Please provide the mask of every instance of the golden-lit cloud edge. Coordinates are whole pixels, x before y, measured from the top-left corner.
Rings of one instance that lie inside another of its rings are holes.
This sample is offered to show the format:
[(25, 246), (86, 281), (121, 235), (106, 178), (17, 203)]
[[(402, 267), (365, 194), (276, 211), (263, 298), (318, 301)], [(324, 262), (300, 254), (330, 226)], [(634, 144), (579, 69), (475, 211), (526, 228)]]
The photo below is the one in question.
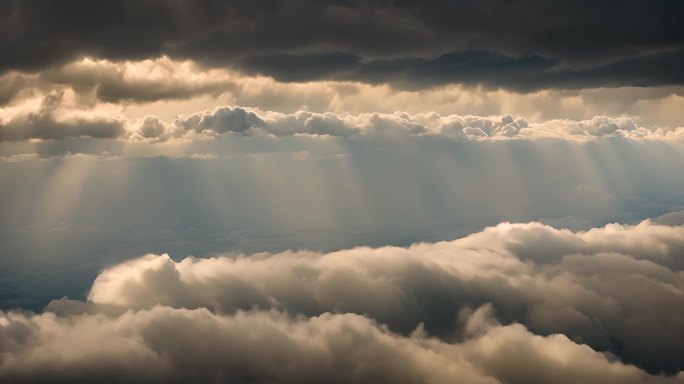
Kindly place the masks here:
[[(279, 82), (270, 77), (247, 75), (233, 69), (207, 69), (191, 61), (182, 61), (161, 57), (137, 61), (116, 61), (86, 58), (35, 73), (10, 72), (3, 75), (0, 88), (0, 131), (6, 137), (17, 139), (32, 138), (31, 123), (40, 117), (45, 133), (32, 136), (60, 137), (60, 127), (52, 128), (48, 125), (76, 119), (82, 124), (91, 123), (91, 130), (102, 129), (96, 133), (74, 127), (69, 135), (117, 136), (117, 123), (130, 132), (147, 116), (155, 116), (170, 124), (178, 117), (214, 109), (228, 104), (255, 110), (294, 114), (300, 111), (325, 114), (330, 113), (340, 117), (370, 114), (394, 114), (399, 111), (412, 115), (436, 115), (515, 116), (536, 124), (559, 120), (582, 121), (602, 116), (618, 119), (628, 118), (652, 131), (670, 131), (680, 127), (684, 114), (681, 109), (683, 89), (676, 86), (643, 88), (635, 87), (558, 90), (551, 89), (525, 93), (454, 84), (418, 90), (399, 90), (387, 84), (367, 84), (350, 81)], [(7, 133), (21, 128), (28, 132)]]
[(170, 121), (151, 114), (139, 117), (126, 116), (125, 111), (112, 104), (80, 105), (76, 93), (54, 90), (39, 97), (25, 100), (23, 104), (0, 110), (0, 141), (9, 142), (44, 140), (61, 140), (67, 138), (92, 138), (115, 139), (131, 142), (157, 142), (205, 140), (228, 135), (252, 136), (257, 135), (276, 137), (303, 135), (315, 136), (352, 137), (385, 135), (422, 136), (437, 136), (456, 141), (526, 140), (549, 139), (584, 141), (609, 137), (644, 139), (680, 140), (684, 133), (684, 127), (675, 127), (641, 124), (638, 118), (628, 116), (614, 117), (597, 115), (584, 120), (558, 119), (536, 121), (513, 115), (440, 114), (436, 112), (412, 113), (401, 111), (390, 113), (373, 112), (353, 114), (299, 110), (291, 113), (262, 110), (258, 108), (234, 106), (221, 106), (193, 113), (180, 114)]

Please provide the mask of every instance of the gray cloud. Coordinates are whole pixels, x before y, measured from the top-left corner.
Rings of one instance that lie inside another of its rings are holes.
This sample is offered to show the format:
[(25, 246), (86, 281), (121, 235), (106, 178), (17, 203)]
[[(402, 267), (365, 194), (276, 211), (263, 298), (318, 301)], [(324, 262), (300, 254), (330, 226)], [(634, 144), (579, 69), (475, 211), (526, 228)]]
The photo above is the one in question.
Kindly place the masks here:
[[(681, 52), (684, 32), (676, 15), (682, 13), (681, 4), (673, 1), (604, 2), (570, 1), (547, 3), (535, 0), (512, 3), (498, 0), (477, 1), (316, 1), (232, 1), (174, 2), (159, 0), (139, 4), (127, 1), (104, 1), (95, 6), (83, 0), (70, 0), (66, 3), (25, 1), (5, 3), (0, 10), (2, 29), (0, 69), (34, 70), (50, 67), (85, 55), (111, 59), (138, 59), (169, 55), (176, 58), (191, 59), (208, 66), (231, 66), (238, 64), (288, 80), (338, 77), (357, 64), (358, 59), (401, 58), (398, 62), (376, 62), (363, 71), (361, 78), (376, 82), (399, 74), (410, 79), (414, 85), (424, 86), (444, 82), (480, 82), (521, 90), (543, 87), (577, 87), (636, 83), (641, 85), (680, 84), (681, 78), (676, 70), (681, 62), (681, 53), (666, 54), (653, 58), (647, 55), (665, 51)], [(585, 72), (581, 70), (566, 71), (557, 76), (538, 71), (554, 64), (579, 68), (615, 63)], [(435, 57), (448, 52), (464, 52), (443, 56), (431, 62), (406, 57)], [(114, 99), (124, 96), (116, 88), (102, 95)], [(666, 73), (652, 68), (653, 63), (666, 68)]]
[(603, 138), (612, 138), (677, 140), (684, 135), (684, 127), (642, 126), (630, 117), (596, 116), (588, 120), (549, 120), (534, 124), (523, 118), (509, 115), (495, 116), (449, 115), (444, 116), (434, 113), (411, 114), (404, 112), (386, 113), (364, 113), (353, 115), (299, 111), (292, 113), (282, 113), (232, 106), (226, 106), (178, 117), (171, 123), (153, 115), (137, 120), (107, 111), (86, 113), (63, 103), (63, 93), (52, 92), (41, 99), (42, 106), (37, 110), (15, 113), (4, 123), (0, 122), (0, 141), (18, 141), (34, 139), (61, 139), (72, 137), (110, 138), (124, 139), (130, 142), (142, 141), (159, 142), (216, 138), (222, 135), (251, 135), (258, 134), (282, 137), (301, 135), (325, 135), (333, 137), (346, 138), (363, 136), (370, 137), (435, 137), (457, 142), (468, 141), (522, 140), (553, 139), (571, 141), (588, 141)]
[[(305, 251), (173, 261), (166, 256), (150, 255), (111, 267), (101, 273), (94, 282), (87, 303), (64, 298), (50, 303), (43, 313), (0, 312), (0, 380), (15, 382), (209, 382), (382, 382), (563, 383), (676, 383), (679, 377), (650, 374), (626, 363), (677, 375), (683, 346), (677, 336), (682, 327), (684, 281), (681, 270), (684, 227), (657, 225), (647, 221), (635, 226), (610, 225), (581, 233), (536, 224), (502, 224), (451, 242), (417, 244), (407, 248), (357, 248), (324, 254)], [(619, 356), (623, 363), (584, 344)]]
[[(350, 55), (334, 54), (323, 56), (316, 54), (286, 56), (282, 55), (262, 56), (247, 59), (239, 64), (246, 73), (272, 76), (279, 81), (310, 81), (326, 79), (359, 81), (376, 84), (388, 83), (399, 89), (421, 89), (455, 83), (470, 86), (483, 86), (487, 88), (503, 88), (519, 92), (530, 92), (550, 88), (573, 89), (608, 87), (648, 87), (684, 84), (684, 79), (680, 69), (684, 60), (684, 50), (636, 56), (588, 68), (562, 68), (562, 62), (556, 59), (547, 59), (537, 55), (513, 57), (494, 52), (469, 51), (455, 52), (432, 58), (408, 58), (368, 60), (364, 62)], [(335, 62), (335, 65), (322, 65), (325, 61)], [(324, 67), (325, 71), (316, 69)]]
[[(563, 231), (536, 223), (499, 225), (451, 242), (416, 244), (408, 248), (358, 248), (323, 254), (305, 251), (173, 261), (167, 256), (149, 255), (108, 268), (95, 279), (87, 302), (62, 299), (51, 302), (42, 313), (0, 312), (0, 379), (15, 382), (261, 382), (453, 382), (457, 380), (476, 383), (676, 383), (681, 377), (680, 355), (684, 346), (677, 340), (684, 320), (673, 308), (681, 307), (684, 287), (680, 256), (684, 247), (684, 227), (659, 225), (646, 221), (634, 226), (611, 225), (584, 232)], [(679, 376), (652, 375), (625, 362), (659, 372), (663, 370)], [(615, 361), (612, 353), (626, 362)]]
[(680, 383), (684, 381), (684, 248), (682, 112), (684, 48), (683, 4), (674, 0), (592, 1), (416, 0), (148, 0), (19, 0), (0, 2), (0, 333), (0, 382), (454, 383)]
[(240, 107), (221, 107), (209, 112), (196, 113), (186, 118), (176, 120), (176, 126), (185, 131), (194, 131), (198, 133), (207, 132), (212, 132), (220, 134), (229, 132), (244, 133), (253, 129), (264, 127), (265, 123), (254, 112), (250, 112)]
[(396, 112), (392, 114), (366, 113), (355, 115), (342, 115), (301, 111), (289, 114), (256, 110), (234, 106), (225, 106), (176, 118), (173, 124), (164, 121), (155, 116), (148, 116), (140, 123), (128, 122), (128, 130), (119, 136), (132, 141), (148, 139), (156, 143), (180, 138), (184, 139), (209, 138), (227, 134), (251, 135), (262, 134), (284, 137), (300, 135), (324, 135), (343, 138), (366, 136), (371, 137), (409, 137), (414, 136), (438, 137), (454, 141), (558, 139), (572, 141), (583, 141), (601, 138), (639, 138), (678, 139), (682, 134), (682, 128), (642, 127), (629, 117), (614, 118), (605, 116), (597, 116), (590, 120), (577, 121), (567, 120), (554, 120), (538, 123), (531, 123), (525, 119), (508, 115), (498, 116), (447, 115), (441, 116), (435, 113), (415, 114)]
[(330, 80), (356, 78), (353, 73), (357, 71), (361, 63), (361, 57), (351, 54), (338, 52), (324, 54), (316, 53), (297, 55), (278, 54), (244, 57), (238, 62), (238, 66), (246, 73), (269, 75), (280, 81), (292, 82), (301, 81), (310, 81), (316, 79), (326, 79)]
[(69, 116), (61, 117), (56, 115), (55, 111), (61, 106), (63, 94), (54, 92), (43, 98), (40, 110), (17, 115), (5, 123), (0, 123), (0, 141), (15, 141), (35, 139), (63, 139), (69, 137), (115, 138), (125, 135), (124, 122), (119, 119), (112, 118), (108, 116)]
[(301, 111), (290, 114), (285, 114), (275, 115), (270, 118), (268, 124), (272, 132), (282, 135), (287, 134), (302, 134), (327, 135), (345, 137), (362, 134), (362, 130), (345, 121), (332, 113), (316, 113)]
[(218, 315), (203, 309), (190, 310), (156, 307), (150, 310), (128, 312), (122, 315), (89, 314), (61, 316), (48, 312), (38, 315), (0, 313), (0, 350), (4, 354), (0, 364), (0, 379), (16, 382), (141, 382), (240, 383), (263, 382), (286, 383), (374, 383), (378, 382), (409, 383), (526, 383), (532, 380), (538, 383), (679, 383), (675, 377), (652, 376), (634, 367), (615, 362), (609, 357), (577, 344), (560, 335), (546, 337), (536, 336), (519, 325), (500, 326), (492, 319), (491, 311), (485, 306), (469, 316), (463, 313), (469, 335), (462, 343), (448, 343), (429, 338), (419, 330), (408, 338), (394, 334), (365, 317), (347, 314), (326, 314), (310, 318), (293, 318), (276, 312), (240, 312), (234, 315)]
[(15, 72), (13, 73), (8, 73), (0, 77), (0, 105), (4, 105), (8, 103), (16, 97), (21, 91), (24, 87), (27, 82), (26, 76), (22, 76), (21, 74)]
[[(175, 256), (233, 250), (278, 252), (288, 248), (340, 249), (361, 245), (407, 245), (414, 241), (451, 239), (503, 220), (542, 220), (576, 228), (587, 228), (615, 220), (627, 222), (681, 208), (682, 148), (678, 141), (608, 138), (579, 143), (562, 140), (446, 140), (439, 134), (427, 134), (444, 123), (492, 134), (518, 128), (522, 132), (535, 126), (511, 117), (370, 114), (349, 119), (368, 133), (352, 133), (350, 137), (285, 134), (275, 137), (275, 121), (293, 119), (304, 128), (317, 126), (318, 120), (345, 121), (344, 116), (308, 113), (286, 114), (255, 112), (260, 127), (224, 134), (213, 140), (171, 140), (161, 143), (138, 140), (68, 139), (47, 142), (3, 144), (0, 222), (2, 251), (0, 278), (3, 307), (42, 307), (49, 299), (67, 294), (79, 299), (101, 267), (141, 253), (167, 251)], [(672, 357), (682, 351), (674, 335), (682, 322), (673, 313), (681, 304), (681, 240), (678, 229), (645, 225), (635, 229), (615, 227), (580, 235), (537, 226), (510, 228), (509, 240), (495, 231), (471, 237), (472, 246), (444, 247), (458, 266), (454, 271), (413, 249), (361, 250), (357, 261), (346, 251), (338, 258), (318, 253), (291, 256), (310, 274), (291, 279), (305, 287), (287, 283), (274, 287), (290, 259), (281, 255), (254, 256), (255, 271), (236, 273), (229, 268), (207, 268), (223, 275), (215, 282), (200, 282), (199, 294), (183, 280), (173, 280), (178, 265), (164, 260), (171, 274), (150, 273), (146, 284), (156, 281), (167, 292), (165, 297), (158, 286), (142, 289), (130, 283), (140, 300), (233, 313), (236, 308), (268, 307), (314, 315), (327, 311), (366, 313), (405, 337), (423, 320), (427, 332), (449, 342), (458, 340), (457, 309), (491, 302), (503, 324), (521, 323), (534, 334), (549, 335), (557, 332), (656, 373), (661, 368), (673, 373), (679, 363)], [(637, 130), (629, 119), (598, 118), (583, 122), (546, 122), (549, 133), (555, 129), (609, 135), (617, 129)], [(478, 261), (501, 255), (501, 264), (471, 271), (489, 270), (500, 275), (471, 278), (459, 254)], [(248, 111), (232, 108), (206, 112), (216, 121), (254, 122)], [(177, 127), (150, 117), (141, 132), (152, 138)], [(78, 148), (92, 155), (47, 156)], [(318, 259), (336, 259), (338, 266), (318, 266)], [(35, 150), (36, 156), (21, 156), (23, 149)], [(308, 287), (307, 277), (316, 278), (314, 288)]]
[[(301, 110), (323, 113), (361, 113), (406, 111), (413, 114), (434, 111), (443, 115), (456, 114), (500, 115), (513, 114), (537, 121), (560, 118), (582, 120), (598, 115), (619, 116), (634, 116), (642, 125), (680, 126), (683, 114), (678, 106), (682, 98), (682, 86), (660, 86), (667, 83), (658, 79), (677, 78), (679, 65), (675, 62), (665, 63), (643, 61), (648, 72), (657, 67), (659, 71), (655, 76), (645, 72), (608, 69), (604, 73), (632, 73), (632, 87), (575, 89), (581, 85), (596, 86), (581, 80), (599, 69), (539, 69), (542, 73), (511, 62), (512, 58), (480, 52), (471, 59), (465, 53), (453, 64), (460, 68), (455, 75), (468, 84), (451, 85), (420, 89), (427, 84), (437, 85), (452, 74), (446, 70), (451, 64), (429, 64), (430, 59), (399, 59), (388, 61), (378, 69), (379, 75), (361, 79), (362, 73), (382, 61), (364, 61), (363, 67), (330, 75), (335, 81), (281, 82), (269, 77), (245, 74), (229, 69), (207, 69), (189, 61), (173, 60), (167, 57), (137, 61), (119, 61), (82, 59), (35, 74), (11, 72), (1, 77), (0, 100), (10, 110), (20, 108), (51, 92), (66, 92), (79, 108), (116, 108), (129, 116), (142, 117), (156, 113), (168, 121), (183, 114), (224, 104), (231, 104), (289, 113)], [(519, 93), (498, 89), (490, 80), (507, 81), (536, 89), (544, 85), (550, 78), (567, 83), (568, 90), (540, 90), (529, 93)], [(264, 60), (264, 64), (280, 65), (285, 56), (281, 54), (276, 61)], [(254, 67), (250, 73), (267, 73), (271, 69)], [(302, 74), (315, 73), (316, 68), (302, 66)], [(304, 63), (320, 60), (313, 58), (299, 60)], [(619, 87), (621, 83), (617, 82), (602, 85)], [(354, 78), (372, 83), (347, 80)], [(393, 82), (394, 88), (381, 81)], [(645, 88), (649, 84), (658, 86)]]
[(103, 272), (94, 282), (89, 298), (95, 304), (124, 309), (147, 309), (160, 305), (182, 308), (208, 308), (222, 313), (251, 308), (276, 309), (309, 316), (330, 312), (364, 314), (407, 335), (421, 323), (431, 333), (448, 338), (454, 335), (457, 315), (460, 308), (492, 303), (502, 319), (524, 323), (530, 328), (545, 334), (560, 332), (598, 349), (612, 352), (626, 361), (656, 372), (663, 370), (672, 373), (684, 369), (679, 360), (684, 348), (676, 336), (684, 325), (684, 320), (676, 314), (684, 310), (684, 261), (679, 256), (684, 248), (684, 228), (654, 225), (644, 222), (634, 227), (614, 225), (577, 233), (536, 224), (503, 224), (452, 242), (415, 245), (409, 248), (362, 248), (325, 254), (303, 252), (233, 258), (188, 259), (175, 263), (166, 256), (150, 255)]
[(220, 134), (230, 132), (249, 134), (260, 131), (280, 136), (301, 134), (310, 135), (326, 135), (344, 137), (363, 135), (373, 136), (378, 135), (439, 136), (458, 141), (500, 139), (533, 139), (546, 138), (570, 140), (586, 140), (604, 137), (620, 137), (637, 139), (643, 137), (679, 138), (683, 132), (680, 128), (646, 127), (640, 126), (628, 117), (615, 118), (603, 116), (597, 116), (590, 120), (579, 121), (565, 120), (554, 120), (533, 124), (522, 118), (508, 115), (500, 116), (463, 116), (455, 115), (441, 116), (435, 113), (421, 114), (411, 114), (399, 112), (392, 114), (369, 113), (356, 115), (341, 115), (300, 111), (290, 114), (257, 111), (251, 112), (239, 107), (220, 107), (210, 111), (201, 112), (175, 120), (176, 135), (181, 136), (190, 131), (198, 133)]

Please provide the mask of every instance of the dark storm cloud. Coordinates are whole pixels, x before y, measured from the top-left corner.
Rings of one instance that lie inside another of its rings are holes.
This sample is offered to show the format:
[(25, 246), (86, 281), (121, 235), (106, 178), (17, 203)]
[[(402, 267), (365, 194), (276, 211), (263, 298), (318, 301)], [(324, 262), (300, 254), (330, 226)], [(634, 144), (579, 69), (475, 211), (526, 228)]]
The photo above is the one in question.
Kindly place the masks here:
[(307, 81), (317, 79), (337, 79), (349, 77), (359, 66), (361, 58), (355, 55), (342, 53), (334, 53), (324, 54), (312, 53), (314, 54), (296, 55), (287, 55), (281, 54), (254, 56), (247, 57), (240, 61), (239, 65), (246, 73), (261, 74), (265, 74), (273, 77), (277, 80), (286, 82)]
[[(684, 73), (681, 68), (684, 63), (684, 51), (678, 51), (644, 55), (584, 69), (560, 69), (561, 61), (554, 59), (546, 59), (537, 55), (516, 58), (493, 52), (470, 51), (445, 54), (435, 58), (378, 59), (364, 62), (358, 57), (340, 54), (316, 55), (278, 55), (249, 57), (238, 64), (245, 73), (268, 75), (280, 81), (309, 81), (325, 79), (350, 80), (372, 83), (389, 83), (398, 88), (417, 89), (455, 83), (474, 86), (482, 85), (488, 88), (503, 88), (524, 92), (551, 88), (580, 89), (584, 88), (634, 86), (641, 87), (684, 84)], [(335, 63), (330, 66), (323, 63)]]
[[(684, 4), (677, 1), (566, 1), (549, 3), (537, 0), (511, 2), (498, 0), (472, 1), (313, 1), (210, 1), (184, 2), (157, 0), (143, 2), (106, 0), (94, 2), (80, 0), (50, 1), (19, 0), (0, 4), (0, 70), (16, 69), (28, 71), (49, 67), (85, 55), (113, 59), (141, 59), (165, 54), (177, 58), (188, 58), (210, 66), (231, 66), (237, 63), (252, 71), (291, 81), (337, 77), (363, 62), (371, 61), (358, 75), (359, 79), (375, 82), (406, 73), (422, 77), (431, 71), (437, 71), (424, 81), (412, 80), (415, 85), (449, 82), (481, 82), (488, 78), (493, 85), (526, 90), (523, 81), (533, 79), (552, 66), (583, 68), (601, 65), (600, 69), (586, 74), (577, 69), (558, 76), (543, 76), (530, 88), (673, 84), (682, 82), (675, 67), (682, 62), (680, 54), (664, 54), (662, 58), (653, 59), (643, 56), (667, 51), (678, 52), (684, 47), (684, 26), (679, 20)], [(434, 60), (412, 59), (408, 57), (438, 57)], [(471, 68), (462, 63), (464, 58), (476, 65)], [(661, 63), (669, 72), (659, 75)], [(384, 58), (400, 61), (372, 61)], [(461, 53), (439, 56), (451, 52)]]

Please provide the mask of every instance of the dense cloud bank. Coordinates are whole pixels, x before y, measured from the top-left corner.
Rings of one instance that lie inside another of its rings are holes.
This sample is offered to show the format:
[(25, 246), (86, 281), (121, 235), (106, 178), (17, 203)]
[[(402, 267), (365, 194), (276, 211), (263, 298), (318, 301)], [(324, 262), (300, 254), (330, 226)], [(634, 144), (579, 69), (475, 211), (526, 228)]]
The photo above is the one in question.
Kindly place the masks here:
[(561, 230), (535, 223), (499, 225), (451, 242), (417, 244), (407, 248), (359, 248), (324, 254), (305, 251), (173, 261), (166, 255), (149, 255), (105, 269), (94, 282), (87, 301), (55, 300), (42, 313), (0, 312), (0, 380), (15, 382), (264, 382), (356, 382), (577, 383), (679, 383), (682, 377), (656, 375), (662, 371), (675, 375), (682, 369), (680, 357), (684, 350), (679, 334), (684, 325), (684, 281), (681, 256), (684, 245), (684, 227), (659, 225), (646, 221), (634, 226), (610, 225), (584, 232)]
[[(96, 4), (83, 0), (47, 1), (22, 0), (4, 3), (0, 9), (0, 24), (2, 28), (0, 70), (33, 70), (50, 67), (84, 56), (114, 59), (142, 59), (166, 55), (181, 59), (190, 59), (209, 66), (236, 66), (290, 80), (301, 80), (352, 77), (372, 81), (386, 81), (397, 73), (404, 74), (409, 82), (419, 85), (449, 82), (475, 82), (518, 89), (542, 87), (581, 87), (589, 85), (653, 85), (682, 83), (676, 69), (681, 61), (684, 32), (677, 17), (682, 11), (682, 5), (675, 1), (642, 1), (622, 2), (558, 1), (551, 4), (535, 0), (511, 3), (499, 0), (476, 1), (298, 1), (148, 1), (143, 4), (132, 1), (101, 1)], [(577, 69), (564, 72), (569, 65)]]
[(624, 87), (628, 86), (647, 87), (684, 84), (679, 69), (684, 61), (684, 50), (642, 55), (588, 68), (564, 68), (561, 61), (537, 56), (512, 57), (497, 53), (476, 51), (454, 52), (430, 58), (415, 58), (364, 60), (360, 57), (339, 54), (279, 55), (248, 57), (240, 63), (242, 72), (270, 76), (281, 81), (310, 81), (327, 79), (359, 81), (374, 84), (389, 84), (398, 89), (423, 89), (448, 84), (461, 84), (471, 86), (481, 86), (492, 89), (502, 88), (519, 92), (529, 92), (550, 88), (571, 89)]
[(198, 113), (176, 120), (173, 125), (164, 123), (155, 117), (147, 117), (139, 128), (139, 134), (133, 133), (131, 139), (140, 137), (161, 140), (183, 136), (190, 132), (211, 136), (229, 132), (247, 134), (262, 132), (278, 136), (291, 135), (325, 135), (345, 137), (363, 135), (437, 135), (460, 141), (468, 140), (517, 138), (524, 139), (554, 138), (572, 140), (583, 140), (597, 137), (654, 138), (680, 138), (684, 132), (683, 128), (641, 127), (629, 117), (617, 117), (597, 116), (590, 120), (579, 121), (565, 120), (553, 120), (533, 124), (523, 118), (510, 116), (466, 116), (452, 115), (442, 116), (436, 113), (412, 114), (397, 112), (392, 114), (370, 113), (355, 115), (338, 115), (331, 113), (317, 113), (301, 111), (290, 114), (270, 112), (251, 111), (238, 107), (220, 107), (213, 110)]
[(410, 114), (405, 112), (385, 113), (365, 113), (354, 115), (300, 111), (292, 113), (272, 112), (234, 106), (227, 106), (177, 117), (175, 121), (169, 122), (153, 115), (140, 119), (132, 119), (108, 110), (99, 111), (79, 108), (66, 102), (64, 92), (52, 92), (24, 110), (8, 110), (0, 114), (0, 141), (24, 141), (32, 139), (63, 139), (71, 137), (114, 138), (132, 141), (163, 142), (173, 140), (202, 140), (225, 135), (269, 135), (275, 137), (302, 135), (324, 135), (338, 137), (351, 137), (384, 135), (395, 136), (438, 136), (457, 141), (512, 139), (537, 139), (588, 140), (600, 137), (678, 139), (684, 136), (684, 127), (641, 126), (630, 117), (617, 117), (597, 116), (589, 120), (576, 121), (559, 119), (533, 123), (523, 118), (506, 115), (501, 116), (441, 115), (433, 112), (429, 113)]
[(149, 255), (105, 271), (94, 282), (89, 298), (94, 304), (120, 309), (149, 309), (159, 305), (181, 308), (207, 308), (224, 314), (255, 307), (311, 316), (329, 312), (365, 314), (407, 335), (422, 323), (428, 332), (448, 339), (456, 336), (456, 320), (461, 309), (491, 303), (502, 320), (524, 323), (533, 330), (546, 334), (560, 332), (600, 350), (610, 351), (627, 361), (652, 370), (674, 372), (684, 369), (680, 360), (684, 347), (677, 336), (684, 327), (684, 277), (683, 272), (684, 228), (654, 225), (646, 221), (634, 226), (610, 225), (585, 232), (575, 233), (538, 224), (503, 224), (452, 242), (414, 245), (408, 248), (360, 248), (324, 254), (302, 252), (258, 255), (234, 258), (188, 259), (175, 263), (167, 256)]
[(93, 314), (57, 316), (49, 312), (39, 315), (11, 313), (0, 315), (1, 348), (0, 379), (16, 383), (39, 382), (116, 382), (249, 383), (260, 382), (283, 383), (454, 383), (602, 383), (680, 383), (679, 378), (650, 375), (632, 366), (623, 364), (586, 346), (574, 343), (562, 335), (536, 336), (519, 324), (502, 326), (493, 321), (487, 307), (478, 310), (471, 317), (463, 316), (468, 334), (460, 343), (450, 343), (428, 337), (419, 329), (408, 338), (395, 334), (365, 317), (348, 314), (329, 314), (308, 318), (294, 318), (275, 312), (240, 312), (234, 315), (215, 314), (204, 309), (187, 310), (159, 306), (149, 310), (132, 311), (116, 316)]
[(562, 68), (562, 63), (556, 60), (533, 56), (517, 58), (491, 52), (456, 52), (428, 58), (404, 58), (365, 60), (357, 56), (339, 53), (288, 55), (276, 54), (243, 58), (234, 66), (209, 69), (189, 60), (177, 61), (165, 56), (135, 61), (113, 61), (101, 59), (83, 58), (38, 72), (24, 72), (12, 71), (0, 76), (4, 84), (0, 89), (0, 105), (7, 103), (17, 96), (28, 93), (27, 89), (45, 89), (51, 87), (66, 86), (105, 102), (128, 103), (134, 102), (141, 103), (162, 100), (187, 99), (202, 95), (213, 95), (233, 91), (239, 86), (241, 78), (269, 78), (282, 84), (293, 83), (333, 82), (381, 85), (387, 84), (395, 91), (424, 91), (451, 84), (488, 90), (504, 89), (519, 93), (528, 93), (548, 89), (574, 90), (602, 88), (637, 87), (641, 88), (672, 86), (680, 89), (684, 84), (679, 72), (684, 56), (683, 51), (646, 54), (588, 68)]
[[(7, 124), (13, 117), (31, 112), (35, 113), (43, 99), (63, 95), (59, 110), (75, 110), (82, 115), (106, 117), (117, 114), (137, 119), (156, 114), (165, 121), (222, 105), (242, 105), (265, 111), (275, 111), (290, 114), (300, 110), (341, 115), (356, 115), (362, 113), (392, 113), (399, 111), (417, 114), (433, 111), (442, 115), (514, 115), (538, 122), (557, 119), (586, 120), (596, 116), (635, 116), (643, 126), (679, 127), (684, 116), (680, 106), (684, 97), (684, 88), (678, 85), (646, 87), (641, 80), (635, 86), (621, 87), (619, 82), (611, 85), (619, 88), (600, 88), (598, 83), (587, 89), (553, 89), (522, 93), (487, 86), (494, 78), (521, 79), (523, 76), (489, 63), (485, 79), (424, 89), (415, 87), (399, 88), (384, 83), (390, 80), (408, 85), (416, 78), (424, 82), (434, 82), (445, 74), (443, 69), (424, 68), (425, 73), (407, 68), (395, 68), (396, 73), (362, 81), (341, 79), (300, 82), (287, 82), (260, 75), (259, 66), (251, 66), (248, 74), (231, 69), (206, 69), (194, 62), (174, 60), (168, 57), (132, 61), (118, 61), (84, 58), (34, 74), (11, 72), (0, 76), (0, 122)], [(578, 70), (565, 69), (557, 73), (525, 75), (534, 79), (521, 81), (530, 86), (547, 77)], [(659, 68), (659, 73), (648, 75), (667, 79), (665, 65), (654, 62), (648, 68)], [(680, 65), (676, 63), (670, 66), (677, 77)], [(580, 85), (578, 79), (568, 78), (569, 85)], [(315, 68), (301, 68), (305, 74), (315, 73)], [(466, 70), (458, 76), (472, 78)], [(390, 67), (402, 64), (393, 61)], [(306, 58), (305, 63), (316, 61)], [(609, 69), (609, 73), (622, 71)]]

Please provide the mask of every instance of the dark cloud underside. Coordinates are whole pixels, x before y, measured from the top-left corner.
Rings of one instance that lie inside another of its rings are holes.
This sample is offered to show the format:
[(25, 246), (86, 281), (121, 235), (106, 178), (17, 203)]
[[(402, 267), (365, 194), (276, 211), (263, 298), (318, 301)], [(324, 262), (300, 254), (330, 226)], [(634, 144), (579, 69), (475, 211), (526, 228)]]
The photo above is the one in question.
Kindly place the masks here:
[(281, 81), (310, 81), (324, 79), (351, 80), (377, 84), (388, 83), (399, 88), (418, 89), (452, 83), (474, 86), (482, 85), (488, 88), (504, 88), (522, 92), (553, 88), (573, 89), (630, 86), (643, 87), (669, 85), (680, 85), (684, 83), (684, 72), (681, 68), (684, 61), (684, 51), (678, 51), (644, 55), (584, 69), (560, 69), (560, 60), (546, 59), (537, 55), (517, 58), (493, 52), (470, 51), (445, 54), (435, 58), (379, 59), (365, 62), (359, 57), (340, 53), (326, 54), (250, 56), (238, 63), (246, 73), (267, 75)]
[[(163, 55), (191, 59), (210, 66), (232, 66), (238, 63), (249, 71), (263, 73), (289, 81), (347, 77), (372, 82), (405, 81), (415, 86), (426, 86), (450, 82), (482, 83), (525, 91), (536, 88), (635, 85), (646, 86), (681, 83), (681, 50), (684, 46), (684, 26), (679, 20), (684, 4), (677, 1), (565, 1), (559, 2), (525, 1), (331, 1), (209, 1), (183, 2), (156, 0), (143, 2), (131, 1), (38, 1), (24, 0), (0, 4), (0, 71), (13, 69), (29, 71), (56, 65), (84, 55), (114, 59), (139, 59)], [(569, 66), (576, 69), (557, 70)]]

